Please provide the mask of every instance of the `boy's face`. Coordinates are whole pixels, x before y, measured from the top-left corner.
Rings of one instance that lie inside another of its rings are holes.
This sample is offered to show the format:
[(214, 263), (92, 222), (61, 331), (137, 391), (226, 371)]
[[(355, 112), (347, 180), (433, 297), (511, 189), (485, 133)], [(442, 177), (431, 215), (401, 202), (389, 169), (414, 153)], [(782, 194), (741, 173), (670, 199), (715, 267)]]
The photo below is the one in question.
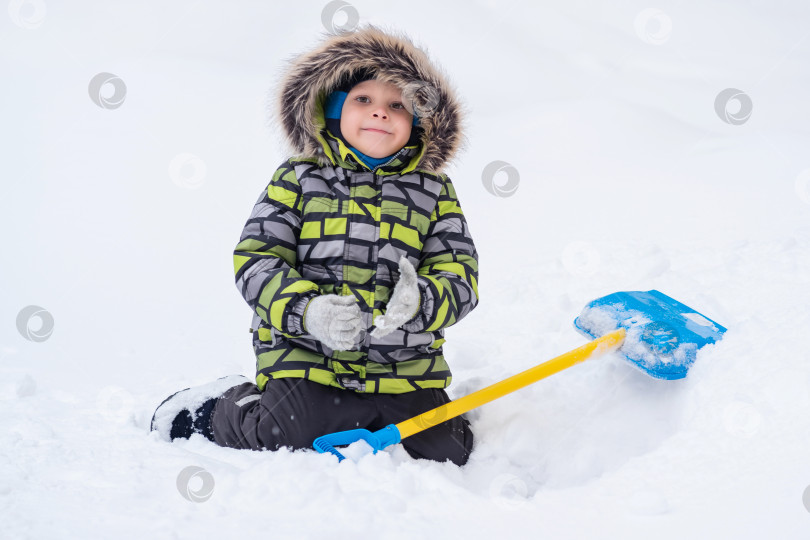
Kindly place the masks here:
[(402, 102), (401, 92), (395, 85), (374, 80), (368, 80), (355, 85), (348, 94), (342, 108), (340, 123), (340, 129), (347, 142), (361, 152), (374, 158), (382, 158), (390, 155), (401, 149), (410, 138), (413, 118)]

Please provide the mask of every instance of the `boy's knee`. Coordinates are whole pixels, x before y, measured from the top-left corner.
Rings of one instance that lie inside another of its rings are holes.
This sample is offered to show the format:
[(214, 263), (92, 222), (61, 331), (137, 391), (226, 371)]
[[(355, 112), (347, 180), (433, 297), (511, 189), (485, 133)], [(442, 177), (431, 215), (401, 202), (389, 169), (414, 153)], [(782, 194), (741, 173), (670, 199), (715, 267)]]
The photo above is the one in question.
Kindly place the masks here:
[(459, 466), (466, 464), (471, 454), (473, 448), (474, 436), (469, 423), (466, 419), (460, 418), (461, 421), (458, 429), (459, 433), (452, 438), (460, 443), (456, 445), (456, 452), (451, 453), (448, 459)]
[(261, 394), (255, 384), (248, 382), (230, 389), (218, 399), (212, 413), (211, 426), (215, 442), (221, 446), (236, 448), (253, 448), (257, 443), (251, 435), (249, 428), (251, 421), (248, 415), (250, 409), (249, 404), (253, 404), (260, 399)]
[(468, 421), (462, 417), (458, 417), (445, 423), (416, 434), (406, 439), (402, 443), (409, 455), (416, 459), (427, 459), (440, 462), (450, 461), (459, 466), (465, 465), (469, 459), (473, 448), (474, 436)]

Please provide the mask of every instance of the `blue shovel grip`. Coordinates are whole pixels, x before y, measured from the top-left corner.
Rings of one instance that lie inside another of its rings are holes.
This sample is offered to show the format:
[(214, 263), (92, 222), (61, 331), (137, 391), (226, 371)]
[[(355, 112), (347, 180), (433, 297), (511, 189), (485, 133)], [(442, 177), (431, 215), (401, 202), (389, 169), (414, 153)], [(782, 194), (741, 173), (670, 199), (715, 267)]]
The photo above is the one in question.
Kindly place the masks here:
[(335, 448), (337, 446), (348, 445), (361, 440), (366, 441), (372, 448), (374, 453), (391, 445), (400, 442), (401, 439), (399, 431), (395, 424), (390, 424), (384, 428), (373, 433), (365, 429), (357, 429), (338, 432), (333, 433), (322, 436), (315, 439), (313, 446), (319, 453), (324, 453), (329, 452), (337, 456), (339, 461), (341, 461), (346, 458)]

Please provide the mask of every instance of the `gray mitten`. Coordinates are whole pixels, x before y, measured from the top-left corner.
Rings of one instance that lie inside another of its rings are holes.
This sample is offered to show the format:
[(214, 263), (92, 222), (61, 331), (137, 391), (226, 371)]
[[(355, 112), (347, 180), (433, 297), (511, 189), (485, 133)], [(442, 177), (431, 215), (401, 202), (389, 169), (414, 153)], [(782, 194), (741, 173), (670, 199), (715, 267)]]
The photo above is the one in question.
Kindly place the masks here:
[(415, 317), (420, 307), (421, 297), (417, 281), (417, 274), (415, 268), (403, 255), (399, 260), (400, 277), (387, 304), (387, 308), (384, 315), (377, 316), (374, 322), (375, 328), (371, 333), (372, 337), (379, 338), (384, 337)]
[(363, 323), (360, 309), (354, 296), (340, 296), (333, 293), (314, 297), (307, 305), (304, 313), (303, 322), (305, 331), (333, 350), (349, 350), (354, 346), (356, 337), (363, 328)]

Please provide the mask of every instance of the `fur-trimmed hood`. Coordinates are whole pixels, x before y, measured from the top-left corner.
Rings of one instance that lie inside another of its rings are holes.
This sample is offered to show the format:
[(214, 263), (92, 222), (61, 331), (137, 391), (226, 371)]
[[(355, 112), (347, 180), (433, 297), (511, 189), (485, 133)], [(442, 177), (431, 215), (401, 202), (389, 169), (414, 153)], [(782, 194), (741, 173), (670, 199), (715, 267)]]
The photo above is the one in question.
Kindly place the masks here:
[(466, 145), (463, 129), (464, 115), (463, 107), (440, 68), (432, 63), (425, 52), (416, 46), (406, 36), (383, 30), (369, 24), (354, 31), (327, 35), (315, 49), (290, 59), (278, 86), (271, 111), (272, 123), (281, 128), (286, 140), (293, 152), (300, 156), (317, 158), (322, 166), (335, 161), (321, 131), (325, 130), (323, 105), (327, 95), (349, 77), (362, 70), (372, 70), (377, 80), (392, 83), (402, 90), (404, 103), (419, 117), (419, 124), (421, 148), (413, 168), (439, 173)]

